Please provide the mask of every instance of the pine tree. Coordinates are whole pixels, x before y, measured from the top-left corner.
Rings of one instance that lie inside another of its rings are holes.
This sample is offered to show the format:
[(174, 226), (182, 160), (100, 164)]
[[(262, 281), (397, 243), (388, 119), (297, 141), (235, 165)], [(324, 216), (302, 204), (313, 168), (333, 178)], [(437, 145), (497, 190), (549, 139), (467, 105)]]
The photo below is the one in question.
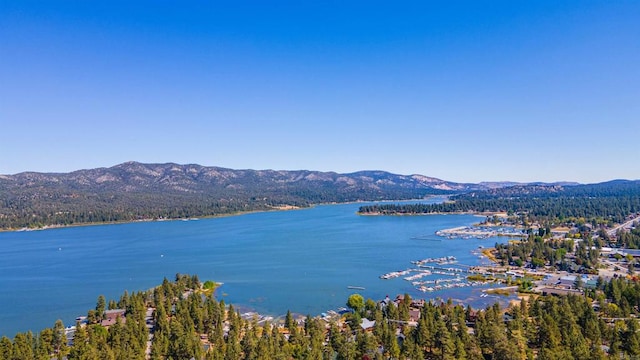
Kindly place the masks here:
[(0, 359), (5, 360), (11, 359), (13, 352), (13, 344), (11, 340), (7, 337), (6, 336), (2, 336), (0, 340)]
[[(232, 318), (230, 327), (226, 343), (225, 359), (240, 359), (242, 354), (242, 349), (240, 343), (240, 336), (239, 332), (240, 330), (239, 325), (235, 319), (236, 318)], [(230, 305), (230, 315), (233, 309)]]
[(624, 351), (628, 354), (632, 356), (636, 356), (640, 355), (640, 327), (638, 324), (638, 320), (634, 319), (629, 319), (625, 321), (626, 329), (623, 336)]
[(318, 319), (312, 319), (309, 315), (305, 324), (307, 336), (309, 338), (308, 342), (308, 346), (309, 350), (308, 353), (307, 358), (312, 359), (321, 359), (322, 357), (323, 346), (324, 336), (324, 328)]
[(13, 344), (13, 350), (11, 360), (30, 360), (34, 358), (33, 348), (32, 347), (33, 339), (30, 332), (26, 333), (19, 333), (14, 337)]
[(66, 354), (68, 350), (67, 341), (65, 330), (62, 320), (57, 320), (54, 325), (52, 336), (52, 346), (56, 355), (58, 359), (62, 359)]
[(105, 295), (100, 295), (97, 300), (95, 309), (96, 313), (96, 316), (98, 320), (102, 320), (104, 318), (104, 314), (106, 307), (106, 300), (104, 296)]
[(244, 335), (242, 338), (241, 343), (242, 353), (244, 354), (243, 358), (249, 360), (253, 360), (257, 359), (258, 353), (257, 354), (258, 339), (256, 331), (257, 323), (254, 321), (250, 323), (246, 321), (244, 328)]
[(114, 360), (115, 356), (114, 352), (108, 344), (108, 333), (107, 329), (100, 325), (96, 325), (88, 327), (89, 341), (91, 347), (98, 350), (98, 360)]
[(90, 359), (87, 354), (90, 347), (88, 343), (88, 335), (85, 328), (76, 323), (76, 330), (74, 334), (73, 341), (73, 345), (69, 352), (68, 359), (71, 360), (81, 360)]
[(454, 358), (458, 360), (465, 360), (467, 359), (467, 355), (465, 347), (465, 345), (461, 339), (456, 337), (455, 344)]
[(294, 320), (292, 315), (290, 311), (288, 310), (286, 315), (285, 318), (285, 327), (289, 332), (289, 341), (294, 343), (297, 338), (298, 334), (298, 327), (296, 321)]
[(435, 344), (439, 351), (440, 355), (440, 359), (445, 360), (454, 359), (454, 354), (456, 349), (455, 342), (446, 326), (446, 325), (442, 318), (438, 318), (436, 321), (436, 331), (435, 336), (436, 340), (436, 344)]
[(562, 338), (560, 331), (556, 322), (551, 316), (552, 315), (544, 314), (540, 325), (539, 334), (539, 344), (541, 344), (541, 349), (549, 349), (551, 354), (555, 354), (563, 351), (560, 347), (560, 341)]

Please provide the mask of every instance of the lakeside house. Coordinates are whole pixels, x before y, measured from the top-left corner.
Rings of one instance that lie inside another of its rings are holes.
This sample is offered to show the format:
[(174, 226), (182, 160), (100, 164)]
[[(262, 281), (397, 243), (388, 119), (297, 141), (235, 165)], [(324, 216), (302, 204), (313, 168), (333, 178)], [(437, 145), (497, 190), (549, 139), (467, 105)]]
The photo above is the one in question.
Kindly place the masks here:
[(410, 308), (409, 312), (409, 316), (410, 322), (415, 323), (416, 323), (417, 326), (417, 323), (420, 318), (420, 309), (418, 308), (413, 307), (414, 305), (412, 304), (412, 308)]
[(387, 295), (383, 300), (379, 301), (379, 304), (382, 310), (386, 309), (389, 305), (391, 302), (391, 300), (389, 296)]
[(126, 322), (126, 319), (125, 314), (126, 310), (124, 309), (114, 309), (110, 310), (106, 310), (104, 313), (104, 318), (101, 322), (101, 325), (107, 327), (114, 325), (117, 321), (119, 318), (122, 323)]
[(370, 320), (366, 318), (363, 318), (361, 323), (360, 326), (364, 331), (369, 332), (373, 331), (376, 321), (374, 320)]

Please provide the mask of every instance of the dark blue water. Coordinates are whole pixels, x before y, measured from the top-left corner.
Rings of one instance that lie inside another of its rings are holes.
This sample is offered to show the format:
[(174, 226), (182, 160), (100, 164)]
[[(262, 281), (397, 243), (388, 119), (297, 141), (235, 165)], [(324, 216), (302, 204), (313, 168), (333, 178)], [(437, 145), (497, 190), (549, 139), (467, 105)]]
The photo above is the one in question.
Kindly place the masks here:
[[(392, 216), (359, 216), (355, 213), (361, 204), (321, 205), (305, 210), (257, 213), (239, 216), (188, 221), (144, 222), (127, 224), (53, 229), (43, 231), (0, 233), (0, 334), (11, 336), (17, 331), (38, 330), (52, 325), (59, 317), (69, 326), (75, 317), (94, 307), (99, 294), (117, 300), (124, 290), (131, 292), (145, 290), (161, 283), (164, 277), (172, 280), (176, 273), (197, 274), (202, 281), (209, 280), (225, 283), (218, 291), (218, 297), (234, 304), (250, 307), (261, 313), (279, 315), (288, 311), (315, 315), (344, 305), (349, 294), (354, 293), (347, 286), (362, 286), (367, 290), (356, 290), (367, 298), (378, 299), (406, 292), (415, 297), (433, 298), (437, 297), (476, 301), (480, 290), (472, 288), (454, 289), (424, 294), (402, 279), (380, 280), (380, 274), (412, 267), (409, 261), (432, 257), (455, 255), (462, 264), (478, 264), (479, 258), (470, 252), (480, 245), (493, 246), (497, 239), (442, 240), (434, 234), (437, 230), (471, 224), (479, 219), (470, 215)], [(417, 236), (425, 240), (411, 239)]]

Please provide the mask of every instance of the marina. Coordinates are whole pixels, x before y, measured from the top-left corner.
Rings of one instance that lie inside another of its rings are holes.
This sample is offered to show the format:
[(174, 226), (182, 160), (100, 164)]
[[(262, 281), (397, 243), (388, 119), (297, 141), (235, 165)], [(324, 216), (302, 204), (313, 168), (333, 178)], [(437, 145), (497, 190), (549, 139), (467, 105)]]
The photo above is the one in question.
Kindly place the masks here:
[[(417, 290), (424, 293), (450, 289), (484, 285), (484, 283), (476, 282), (467, 282), (461, 275), (465, 273), (476, 273), (469, 266), (457, 265), (461, 267), (443, 267), (443, 265), (453, 264), (457, 263), (457, 258), (453, 255), (434, 258), (427, 258), (420, 260), (416, 260), (409, 262), (419, 267), (417, 268), (410, 268), (405, 270), (389, 272), (380, 276), (380, 279), (386, 280), (398, 278), (402, 276), (409, 275), (403, 278), (403, 280), (411, 282), (412, 286)], [(435, 277), (433, 276), (441, 276), (432, 279), (421, 281), (417, 281), (423, 278)], [(426, 265), (428, 264), (436, 264), (434, 265)]]
[[(420, 292), (425, 293), (470, 287), (486, 287), (489, 283), (506, 279), (508, 276), (517, 277), (523, 276), (517, 272), (509, 273), (503, 273), (497, 272), (493, 265), (482, 266), (476, 265), (474, 266), (459, 264), (455, 256), (450, 255), (434, 258), (427, 258), (420, 260), (413, 260), (409, 263), (419, 266), (416, 268), (410, 268), (403, 270), (390, 272), (380, 275), (379, 279), (388, 280), (395, 279), (404, 276), (403, 280), (410, 282), (415, 289)], [(479, 275), (483, 278), (488, 279), (492, 281), (477, 281), (475, 276), (473, 281), (466, 279), (469, 275)], [(469, 251), (480, 259), (484, 259), (484, 255), (476, 249)], [(445, 267), (445, 265), (454, 264), (454, 266)], [(481, 296), (482, 299), (487, 296)]]

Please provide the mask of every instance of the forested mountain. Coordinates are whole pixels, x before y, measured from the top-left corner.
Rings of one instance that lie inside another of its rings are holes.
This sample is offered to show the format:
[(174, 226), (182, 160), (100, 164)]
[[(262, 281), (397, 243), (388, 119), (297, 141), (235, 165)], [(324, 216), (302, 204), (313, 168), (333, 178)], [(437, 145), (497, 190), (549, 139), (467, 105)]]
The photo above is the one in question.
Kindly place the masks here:
[[(510, 182), (491, 182), (476, 184), (457, 183), (420, 175), (399, 175), (381, 171), (365, 171), (343, 174), (317, 171), (239, 170), (190, 164), (182, 165), (172, 163), (154, 164), (127, 162), (113, 167), (82, 170), (66, 173), (46, 173), (28, 172), (12, 175), (0, 175), (0, 229), (34, 228), (51, 225), (66, 225), (98, 222), (131, 221), (140, 219), (197, 217), (285, 207), (303, 207), (318, 203), (337, 202), (414, 199), (430, 195), (467, 193), (455, 197), (455, 203), (429, 207), (427, 211), (469, 211), (518, 210), (525, 208), (534, 212), (540, 209), (528, 207), (531, 202), (558, 197), (567, 199), (597, 197), (610, 198), (626, 191), (633, 195), (639, 183), (620, 180), (594, 185), (577, 185), (573, 183), (535, 184), (522, 184)], [(635, 200), (631, 199), (631, 207), (635, 209)]]
[(243, 211), (272, 209), (283, 206), (306, 206), (317, 203), (369, 200), (420, 198), (432, 194), (441, 194), (480, 189), (479, 185), (454, 183), (419, 175), (398, 175), (380, 171), (364, 171), (347, 174), (312, 171), (238, 170), (197, 165), (159, 164), (147, 164), (129, 162), (112, 167), (77, 171), (69, 173), (45, 173), (27, 172), (14, 175), (0, 175), (0, 229), (15, 229), (48, 225), (64, 225), (93, 222), (125, 221), (155, 218), (177, 218), (225, 214)]

